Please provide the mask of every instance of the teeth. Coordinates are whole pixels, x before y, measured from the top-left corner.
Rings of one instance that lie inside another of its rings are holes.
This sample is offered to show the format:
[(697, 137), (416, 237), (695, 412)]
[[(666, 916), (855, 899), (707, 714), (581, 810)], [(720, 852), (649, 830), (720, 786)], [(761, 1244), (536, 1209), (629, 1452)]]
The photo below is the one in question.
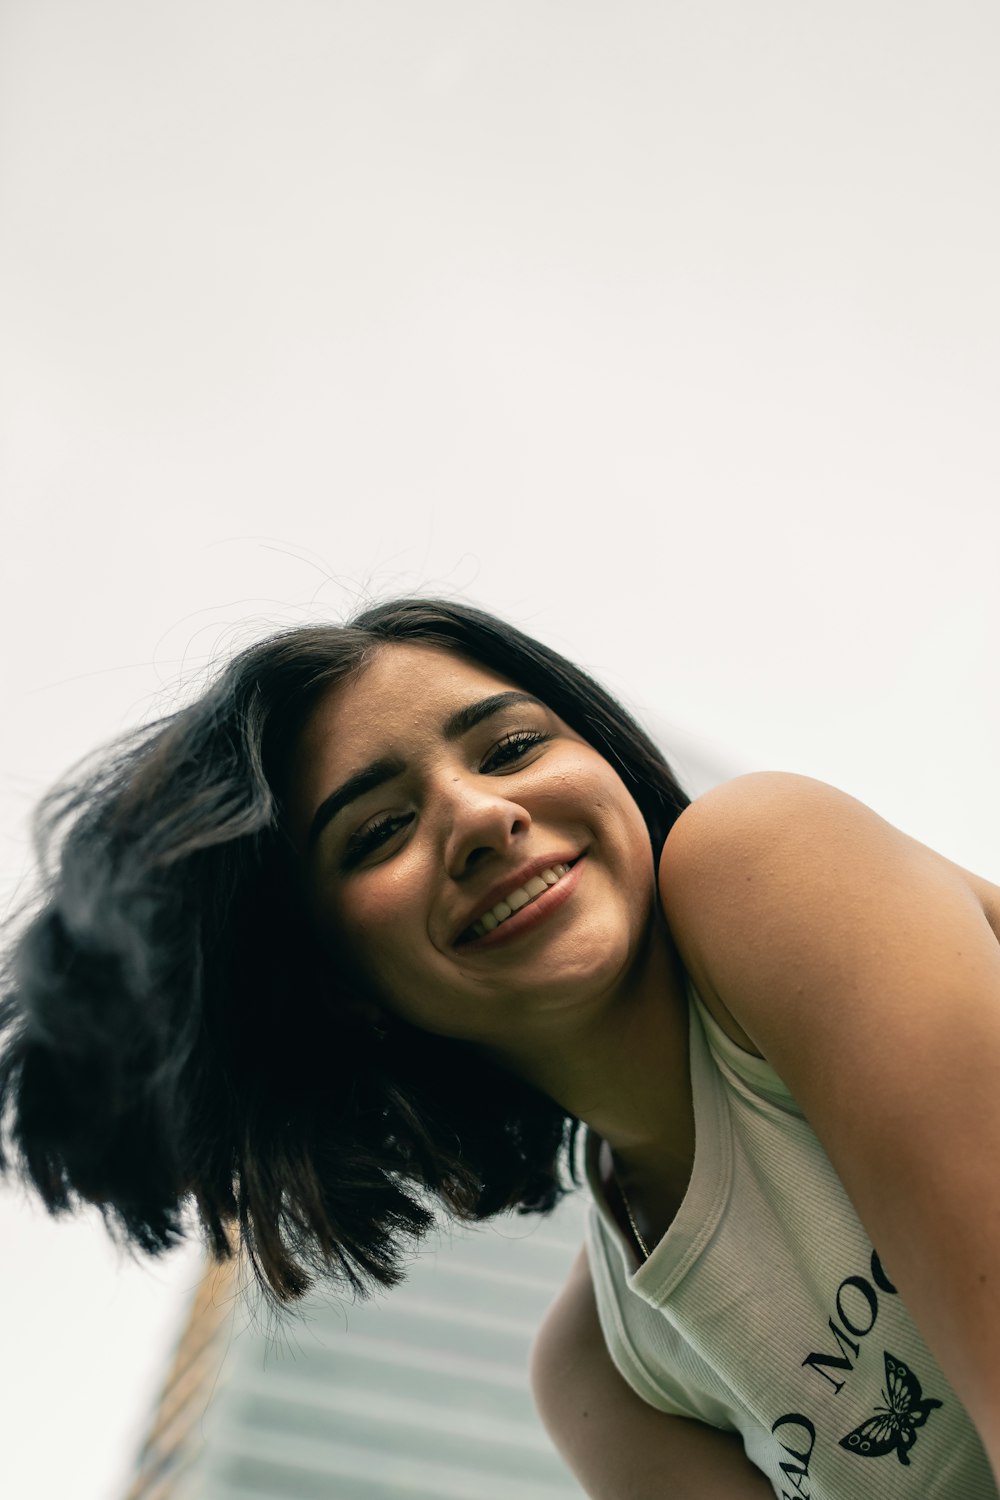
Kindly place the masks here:
[(521, 887), (516, 888), (472, 925), (471, 930), (475, 936), (482, 936), (493, 930), (511, 915), (533, 901), (566, 874), (570, 867), (568, 863), (559, 863), (540, 872), (531, 878)]

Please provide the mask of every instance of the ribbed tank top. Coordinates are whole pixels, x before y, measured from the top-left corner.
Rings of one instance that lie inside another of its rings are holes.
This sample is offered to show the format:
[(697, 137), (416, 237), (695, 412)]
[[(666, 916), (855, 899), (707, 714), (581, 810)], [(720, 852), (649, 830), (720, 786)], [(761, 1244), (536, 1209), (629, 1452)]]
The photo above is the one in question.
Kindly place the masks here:
[(587, 1134), (585, 1161), (591, 1194), (588, 1251), (601, 1325), (611, 1357), (626, 1381), (654, 1407), (741, 1433), (748, 1456), (769, 1478), (777, 1496), (808, 1500), (997, 1500), (997, 1491), (977, 1434), (893, 1286), (891, 1266), (883, 1266), (817, 1137), (772, 1066), (732, 1042), (692, 991), (690, 1010), (690, 1059), (696, 1139), (692, 1176), (677, 1216), (642, 1266), (607, 1206), (597, 1168), (598, 1137)]

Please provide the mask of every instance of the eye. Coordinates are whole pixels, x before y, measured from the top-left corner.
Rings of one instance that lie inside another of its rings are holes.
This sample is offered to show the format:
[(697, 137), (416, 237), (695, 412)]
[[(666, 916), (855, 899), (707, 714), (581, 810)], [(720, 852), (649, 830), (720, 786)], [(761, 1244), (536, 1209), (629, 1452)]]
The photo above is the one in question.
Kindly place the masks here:
[(343, 863), (346, 868), (351, 867), (379, 848), (412, 821), (412, 814), (398, 815), (387, 814), (377, 817), (353, 834), (346, 844)]
[(482, 772), (487, 773), (504, 768), (524, 758), (528, 751), (550, 738), (547, 734), (529, 730), (519, 730), (507, 735), (496, 744), (480, 766)]

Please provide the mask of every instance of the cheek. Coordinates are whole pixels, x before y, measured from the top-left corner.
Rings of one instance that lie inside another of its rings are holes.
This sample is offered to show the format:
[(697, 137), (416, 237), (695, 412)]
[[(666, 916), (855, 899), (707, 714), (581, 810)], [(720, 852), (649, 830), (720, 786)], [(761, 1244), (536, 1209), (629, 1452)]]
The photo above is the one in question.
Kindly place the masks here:
[(412, 962), (422, 924), (422, 916), (414, 893), (405, 882), (387, 872), (373, 871), (368, 879), (357, 883), (330, 922), (330, 930), (361, 975), (376, 981), (399, 973)]

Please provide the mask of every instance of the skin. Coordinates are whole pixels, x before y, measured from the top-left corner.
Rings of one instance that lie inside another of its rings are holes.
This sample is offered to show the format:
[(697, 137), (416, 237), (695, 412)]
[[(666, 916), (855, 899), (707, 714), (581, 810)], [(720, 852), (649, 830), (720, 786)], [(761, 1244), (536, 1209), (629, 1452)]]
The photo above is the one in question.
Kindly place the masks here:
[[(444, 731), (451, 714), (518, 685), (452, 653), (421, 645), (384, 646), (361, 675), (328, 691), (305, 725), (292, 766), (291, 825), (307, 899), (324, 941), (363, 979), (373, 1020), (381, 1008), (425, 1029), (478, 1045), (582, 1119), (606, 1142), (620, 1176), (643, 1198), (647, 1233), (661, 1234), (689, 1178), (693, 1149), (693, 1120), (687, 1060), (687, 1006), (676, 949), (658, 903), (654, 857), (643, 815), (616, 772), (598, 752), (543, 705), (518, 705), (487, 718), (454, 741)], [(526, 862), (576, 859), (570, 895), (539, 921), (502, 942), (456, 944), (455, 938), (484, 909), (497, 886), (514, 887)], [(370, 762), (398, 756), (402, 772), (340, 810), (310, 848), (307, 829), (323, 799)], [(351, 841), (375, 828), (377, 842), (350, 864)]]
[(980, 1432), (996, 1476), (1000, 1471), (1000, 1201), (995, 1174), (1000, 1146), (1000, 889), (899, 832), (854, 798), (808, 778), (771, 773), (739, 778), (699, 798), (674, 826), (660, 868), (661, 898), (702, 999), (728, 1010), (783, 1079), (819, 1138), (904, 1302)]
[[(1000, 1473), (1000, 1202), (995, 1177), (1000, 1151), (1000, 890), (904, 836), (855, 800), (806, 777), (745, 776), (698, 799), (669, 834), (657, 874), (640, 812), (610, 764), (545, 708), (519, 706), (452, 740), (442, 730), (451, 713), (514, 685), (455, 655), (422, 646), (385, 647), (361, 676), (330, 691), (306, 724), (293, 769), (293, 824), (304, 890), (322, 934), (360, 972), (375, 1003), (427, 1029), (479, 1045), (552, 1096), (604, 1141), (648, 1242), (665, 1232), (690, 1174), (693, 1146), (683, 975), (690, 973), (704, 1002), (734, 1039), (768, 1059), (799, 1101), (907, 1306), (978, 1428), (996, 1473)], [(571, 894), (551, 915), (506, 944), (455, 945), (455, 935), (486, 907), (490, 890), (533, 858), (570, 859), (580, 852)], [(392, 753), (402, 762), (402, 773), (342, 811), (310, 849), (308, 823), (332, 790), (371, 760)], [(386, 813), (395, 819), (386, 841), (349, 867), (344, 858), (350, 837)], [(510, 735), (547, 737), (510, 755)]]

